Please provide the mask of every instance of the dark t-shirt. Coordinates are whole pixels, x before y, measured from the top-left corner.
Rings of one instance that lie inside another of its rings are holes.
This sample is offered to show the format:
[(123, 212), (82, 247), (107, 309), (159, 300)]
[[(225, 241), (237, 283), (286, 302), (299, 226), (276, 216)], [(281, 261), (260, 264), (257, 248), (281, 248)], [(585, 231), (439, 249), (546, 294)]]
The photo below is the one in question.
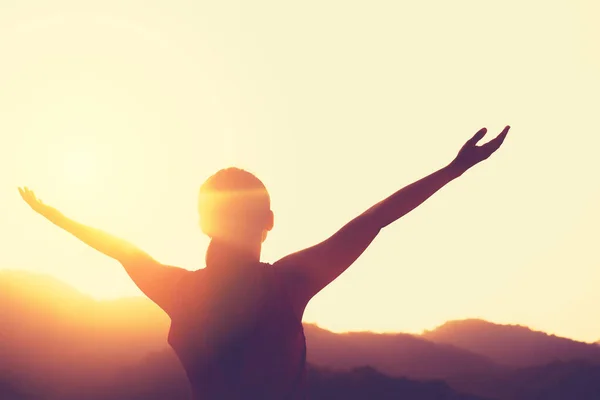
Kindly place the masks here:
[(257, 263), (230, 271), (217, 267), (186, 273), (173, 288), (170, 307), (171, 325), (168, 340), (186, 370), (195, 400), (216, 399), (305, 399), (305, 376), (306, 344), (300, 315), (294, 305), (293, 284), (283, 268), (263, 263)]

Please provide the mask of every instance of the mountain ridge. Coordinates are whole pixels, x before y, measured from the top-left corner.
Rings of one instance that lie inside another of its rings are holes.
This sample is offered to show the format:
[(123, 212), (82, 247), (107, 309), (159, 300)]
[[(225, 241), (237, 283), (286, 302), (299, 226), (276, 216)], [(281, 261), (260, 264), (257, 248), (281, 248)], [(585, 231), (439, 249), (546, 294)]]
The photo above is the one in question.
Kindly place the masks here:
[[(501, 325), (478, 319), (467, 319), (448, 322), (422, 334), (357, 332), (335, 333), (310, 323), (304, 323), (308, 350), (309, 375), (315, 399), (331, 398), (332, 393), (343, 393), (346, 399), (382, 399), (402, 397), (427, 400), (528, 400), (532, 398), (596, 400), (600, 397), (600, 364), (597, 358), (599, 346), (550, 335), (518, 325)], [(165, 314), (147, 298), (139, 297), (103, 301), (91, 298), (52, 277), (28, 272), (0, 270), (0, 398), (19, 400), (77, 400), (84, 398), (91, 400), (138, 400), (187, 399), (187, 383), (184, 372), (166, 341), (170, 320)], [(527, 345), (536, 351), (524, 353), (520, 348)], [(385, 389), (397, 397), (386, 396)]]
[(596, 363), (600, 363), (600, 347), (590, 343), (582, 342), (531, 329), (525, 326), (513, 324), (498, 324), (480, 319), (465, 319), (467, 320), (449, 321), (430, 331), (424, 332), (421, 336), (433, 342), (449, 344), (462, 348), (487, 357), (500, 365), (516, 367), (527, 367), (551, 363), (555, 361), (567, 361), (582, 359)]

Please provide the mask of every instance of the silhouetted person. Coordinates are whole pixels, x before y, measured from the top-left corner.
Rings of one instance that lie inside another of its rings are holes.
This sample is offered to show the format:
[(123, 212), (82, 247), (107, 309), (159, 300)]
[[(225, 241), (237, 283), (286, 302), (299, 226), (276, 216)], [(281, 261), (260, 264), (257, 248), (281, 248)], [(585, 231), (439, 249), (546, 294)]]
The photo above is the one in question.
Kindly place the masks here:
[(487, 133), (484, 127), (468, 141), (449, 165), (402, 189), (365, 211), (323, 242), (285, 257), (271, 265), (260, 262), (261, 247), (274, 223), (268, 192), (260, 180), (248, 172), (235, 168), (220, 170), (201, 186), (199, 196), (200, 229), (212, 239), (206, 254), (206, 268), (195, 271), (164, 265), (133, 245), (102, 231), (71, 220), (55, 209), (44, 204), (27, 188), (19, 188), (22, 198), (37, 212), (97, 250), (120, 262), (138, 287), (170, 316), (171, 324), (168, 340), (186, 370), (195, 399), (299, 399), (305, 397), (305, 369), (306, 347), (301, 321), (306, 304), (320, 291), (347, 269), (364, 251), (382, 229), (417, 207), (441, 188), (490, 155), (500, 147), (509, 130), (508, 125), (495, 139), (481, 146), (475, 145)]

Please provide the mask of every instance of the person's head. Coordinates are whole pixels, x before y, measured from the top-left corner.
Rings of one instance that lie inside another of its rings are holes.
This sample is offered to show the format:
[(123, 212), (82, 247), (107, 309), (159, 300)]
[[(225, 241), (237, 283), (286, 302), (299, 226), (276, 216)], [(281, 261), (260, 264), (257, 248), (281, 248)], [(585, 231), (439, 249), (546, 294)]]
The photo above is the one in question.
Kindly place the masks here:
[(219, 171), (207, 179), (200, 188), (198, 206), (201, 230), (212, 239), (219, 239), (244, 245), (261, 244), (266, 238), (267, 234), (273, 227), (274, 220), (270, 205), (270, 196), (264, 184), (254, 175), (244, 170), (231, 167)]

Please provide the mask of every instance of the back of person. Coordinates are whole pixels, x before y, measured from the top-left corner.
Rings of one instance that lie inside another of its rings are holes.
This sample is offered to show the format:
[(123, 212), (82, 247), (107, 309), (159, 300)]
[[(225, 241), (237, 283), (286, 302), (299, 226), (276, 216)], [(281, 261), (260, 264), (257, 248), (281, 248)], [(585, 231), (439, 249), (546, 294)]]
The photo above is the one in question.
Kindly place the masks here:
[(191, 384), (195, 399), (304, 399), (305, 358), (306, 346), (301, 322), (294, 313), (284, 277), (277, 267), (262, 263), (238, 267), (234, 274), (221, 266), (195, 271), (191, 277), (183, 279), (178, 285), (169, 338), (169, 342), (184, 366)]
[(200, 229), (211, 239), (206, 258), (207, 268), (195, 272), (161, 263), (133, 244), (101, 230), (77, 222), (39, 200), (27, 187), (18, 189), (23, 199), (37, 212), (93, 248), (118, 261), (141, 290), (171, 317), (169, 341), (187, 372), (196, 399), (303, 399), (305, 356), (306, 349), (301, 321), (304, 309), (310, 300), (345, 271), (365, 251), (381, 230), (414, 209), (447, 184), (490, 156), (501, 146), (511, 126), (507, 126), (496, 138), (481, 146), (476, 145), (487, 133), (487, 128), (481, 129), (466, 143), (450, 163), (425, 177), (399, 190), (358, 215), (322, 242), (287, 255), (270, 266), (259, 262), (263, 243), (275, 224), (269, 194), (262, 182), (249, 172), (233, 167), (219, 171), (205, 181), (200, 188), (198, 206)]

